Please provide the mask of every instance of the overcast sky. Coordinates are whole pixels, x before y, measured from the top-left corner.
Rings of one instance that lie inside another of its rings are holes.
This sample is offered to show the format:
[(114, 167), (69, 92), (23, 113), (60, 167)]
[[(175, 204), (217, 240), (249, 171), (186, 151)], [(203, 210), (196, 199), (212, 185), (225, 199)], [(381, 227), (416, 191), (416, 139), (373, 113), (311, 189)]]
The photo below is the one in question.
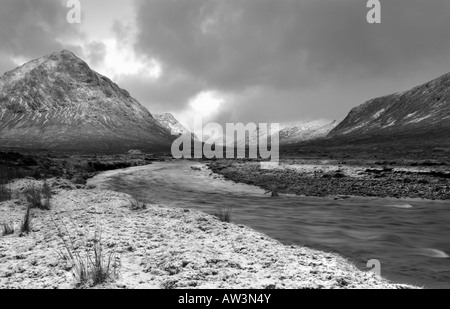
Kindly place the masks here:
[(66, 0), (0, 0), (0, 74), (34, 58), (64, 49), (71, 50), (88, 62), (93, 69), (110, 77), (129, 92), (152, 112), (172, 112), (184, 122), (195, 113), (202, 113), (208, 121), (231, 122), (277, 122), (320, 119), (342, 119), (354, 107), (371, 98), (404, 90), (450, 72), (450, 0), (382, 0), (382, 23), (378, 25), (367, 24), (367, 0), (82, 0), (82, 24), (68, 24), (66, 20)]

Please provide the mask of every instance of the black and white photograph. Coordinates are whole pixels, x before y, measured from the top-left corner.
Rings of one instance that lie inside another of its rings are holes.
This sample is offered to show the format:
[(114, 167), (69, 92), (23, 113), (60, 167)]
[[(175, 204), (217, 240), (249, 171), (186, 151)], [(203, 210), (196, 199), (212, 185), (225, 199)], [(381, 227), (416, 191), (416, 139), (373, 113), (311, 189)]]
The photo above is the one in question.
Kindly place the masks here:
[(351, 289), (355, 290), (404, 289), (417, 290), (450, 289), (450, 0), (0, 0), (0, 290), (87, 290), (146, 290), (168, 304), (204, 307), (240, 304), (277, 305), (291, 297), (298, 301), (300, 290)]

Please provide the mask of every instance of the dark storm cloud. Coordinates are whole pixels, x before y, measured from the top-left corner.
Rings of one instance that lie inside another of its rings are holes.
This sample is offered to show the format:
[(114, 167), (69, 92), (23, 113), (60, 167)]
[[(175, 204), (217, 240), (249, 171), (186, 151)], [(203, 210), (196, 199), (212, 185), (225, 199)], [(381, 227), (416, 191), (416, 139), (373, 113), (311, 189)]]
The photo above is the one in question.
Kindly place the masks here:
[[(63, 6), (59, 0), (1, 0), (0, 5), (0, 50), (3, 59), (15, 57), (35, 58), (65, 48), (70, 48), (76, 52), (80, 52), (79, 48), (72, 46), (65, 46), (57, 40), (80, 35), (75, 27), (67, 23), (66, 19), (67, 9)], [(12, 66), (6, 69), (13, 69)]]
[(261, 0), (255, 1), (212, 1), (196, 0), (190, 1), (154, 0), (140, 2), (138, 21), (141, 30), (138, 47), (142, 51), (150, 53), (162, 61), (170, 69), (180, 70), (206, 82), (228, 89), (244, 88), (248, 85), (273, 84), (284, 84), (304, 75), (300, 70), (296, 70), (291, 67), (302, 68), (306, 59), (303, 50), (298, 48), (298, 39), (291, 41), (284, 34), (296, 25), (297, 16), (290, 14), (289, 10), (298, 7), (299, 3), (294, 0), (288, 1), (282, 5), (276, 1)]
[(119, 82), (120, 86), (126, 89), (143, 104), (148, 107), (151, 112), (165, 112), (181, 110), (184, 108), (189, 98), (206, 88), (206, 85), (194, 79), (176, 75), (167, 76), (157, 81), (149, 77), (144, 77), (140, 75), (131, 75), (129, 76), (123, 76)]
[[(230, 99), (218, 119), (279, 121), (312, 118), (341, 118), (353, 107), (373, 97), (401, 91), (450, 71), (450, 2), (446, 0), (382, 0), (382, 24), (370, 26), (366, 21), (366, 0), (138, 0), (121, 4), (116, 2), (117, 8), (135, 3), (136, 21), (121, 20), (110, 25), (119, 40), (118, 45), (125, 50), (132, 48), (137, 52), (137, 59), (155, 59), (162, 64), (163, 74), (159, 80), (136, 75), (118, 77), (121, 85), (153, 111), (181, 111), (198, 92), (211, 90), (222, 92)], [(91, 13), (91, 24), (86, 24), (86, 36), (79, 32), (80, 27), (68, 24), (66, 20), (67, 9), (60, 0), (0, 0), (0, 74), (15, 67), (13, 59), (31, 59), (65, 48), (72, 50), (92, 65), (101, 67), (109, 51), (102, 40), (102, 34), (92, 38), (92, 44), (87, 38), (101, 24), (109, 24), (107, 8), (99, 1)], [(63, 42), (75, 42), (81, 46), (70, 46)], [(137, 33), (137, 40), (133, 40), (133, 33)]]
[(147, 0), (140, 0), (137, 5), (139, 35), (135, 50), (156, 58), (163, 63), (168, 72), (181, 72), (209, 88), (242, 95), (249, 89), (258, 88), (259, 97), (250, 99), (242, 96), (242, 104), (246, 104), (247, 116), (259, 106), (264, 106), (265, 113), (285, 117), (300, 109), (312, 117), (324, 117), (342, 116), (352, 107), (375, 95), (383, 95), (440, 75), (450, 70), (450, 65), (445, 68), (450, 59), (450, 2), (446, 0), (423, 1), (419, 0), (396, 0), (382, 1), (382, 25), (369, 25), (366, 20), (367, 9), (365, 0)]
[(138, 46), (141, 50), (154, 54), (169, 65), (224, 87), (238, 87), (244, 85), (299, 86), (293, 79), (331, 73), (363, 73), (371, 75), (397, 70), (407, 64), (413, 65), (429, 58), (441, 60), (447, 56), (450, 45), (450, 9), (450, 3), (445, 0), (436, 0), (431, 3), (418, 0), (391, 0), (382, 2), (383, 24), (371, 25), (366, 22), (366, 1), (358, 0), (218, 0), (151, 0), (140, 2), (138, 21), (141, 32)]
[[(450, 34), (447, 30), (450, 26), (450, 2), (445, 0), (437, 0), (430, 2), (415, 0), (396, 0), (382, 1), (382, 23), (378, 25), (371, 25), (364, 21), (367, 11), (365, 6), (366, 1), (325, 1), (328, 4), (320, 6), (310, 3), (305, 6), (305, 11), (302, 15), (302, 41), (309, 56), (309, 61), (322, 73), (334, 73), (354, 75), (355, 74), (373, 76), (384, 74), (401, 74), (406, 70), (417, 67), (421, 64), (428, 61), (441, 62), (448, 59), (450, 48)], [(324, 1), (314, 1), (323, 3)]]

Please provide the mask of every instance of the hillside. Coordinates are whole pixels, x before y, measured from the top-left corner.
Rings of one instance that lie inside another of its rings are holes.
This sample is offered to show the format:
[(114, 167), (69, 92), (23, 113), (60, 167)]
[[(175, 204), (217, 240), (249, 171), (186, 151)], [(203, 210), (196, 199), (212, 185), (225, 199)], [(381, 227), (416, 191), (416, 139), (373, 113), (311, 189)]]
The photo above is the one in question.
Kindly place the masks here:
[(329, 138), (349, 138), (363, 140), (372, 139), (378, 141), (400, 140), (408, 140), (412, 142), (422, 140), (429, 142), (436, 140), (450, 142), (450, 73), (431, 81), (407, 91), (370, 100), (362, 105), (353, 109), (345, 119), (329, 134)]
[[(339, 123), (337, 121), (317, 120), (316, 121), (294, 122), (284, 123), (280, 123), (279, 131), (272, 130), (272, 135), (278, 133), (279, 137), (280, 145), (284, 146), (318, 139), (326, 137), (331, 130)], [(258, 132), (259, 128), (251, 134), (250, 138), (246, 137), (246, 140), (238, 140), (238, 145), (244, 145), (244, 141), (246, 145), (257, 145), (258, 141), (257, 138), (270, 140), (272, 139), (267, 139), (267, 132)]]
[(177, 135), (190, 134), (190, 131), (183, 126), (172, 114), (168, 113), (165, 113), (161, 114), (155, 114), (153, 115), (155, 119), (159, 122), (159, 124), (165, 128), (174, 135)]
[(112, 153), (125, 152), (131, 149), (139, 149), (147, 151), (162, 151), (169, 150), (173, 136), (155, 120), (148, 110), (136, 101), (126, 90), (122, 89), (106, 77), (95, 72), (82, 60), (69, 51), (64, 50), (32, 61), (0, 77), (0, 145), (6, 148), (39, 149), (78, 152), (103, 152)]

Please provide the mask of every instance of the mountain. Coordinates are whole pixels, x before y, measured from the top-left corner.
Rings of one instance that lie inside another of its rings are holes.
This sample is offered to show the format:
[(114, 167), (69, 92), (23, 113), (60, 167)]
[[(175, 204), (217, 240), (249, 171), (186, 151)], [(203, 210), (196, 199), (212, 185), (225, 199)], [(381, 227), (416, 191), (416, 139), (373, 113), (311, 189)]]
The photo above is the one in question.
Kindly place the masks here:
[[(280, 130), (277, 132), (272, 132), (272, 134), (278, 133), (279, 137), (280, 145), (287, 145), (323, 138), (327, 136), (330, 132), (332, 130), (337, 126), (338, 122), (334, 121), (331, 122), (327, 120), (317, 120), (315, 121), (296, 122), (284, 123), (280, 123)], [(261, 138), (267, 138), (267, 132), (260, 132), (259, 135), (257, 131), (252, 134), (253, 137), (259, 136)], [(257, 139), (255, 138), (248, 139), (245, 145), (257, 145)], [(238, 141), (238, 145), (243, 145), (244, 141)]]
[(370, 100), (362, 105), (353, 109), (349, 114), (329, 135), (330, 138), (349, 138), (362, 140), (364, 139), (395, 140), (399, 139), (422, 140), (428, 141), (431, 139), (437, 139), (449, 141), (450, 137), (450, 74), (446, 74), (423, 85), (415, 87), (411, 90)]
[(280, 124), (280, 144), (282, 145), (293, 144), (305, 141), (313, 140), (323, 138), (328, 135), (331, 130), (332, 130), (338, 125), (338, 121), (315, 120), (317, 121), (285, 123)]
[(165, 128), (174, 135), (179, 135), (188, 134), (192, 133), (182, 125), (172, 114), (168, 113), (164, 113), (162, 114), (154, 114), (154, 118), (158, 121), (159, 124)]
[(95, 72), (82, 60), (69, 51), (64, 50), (32, 61), (12, 71), (5, 73), (0, 79), (0, 146), (30, 149), (43, 149), (79, 152), (125, 152), (131, 149), (139, 149), (145, 151), (169, 150), (173, 138), (171, 134), (156, 121), (147, 109), (137, 102), (127, 91), (122, 89), (106, 77)]

